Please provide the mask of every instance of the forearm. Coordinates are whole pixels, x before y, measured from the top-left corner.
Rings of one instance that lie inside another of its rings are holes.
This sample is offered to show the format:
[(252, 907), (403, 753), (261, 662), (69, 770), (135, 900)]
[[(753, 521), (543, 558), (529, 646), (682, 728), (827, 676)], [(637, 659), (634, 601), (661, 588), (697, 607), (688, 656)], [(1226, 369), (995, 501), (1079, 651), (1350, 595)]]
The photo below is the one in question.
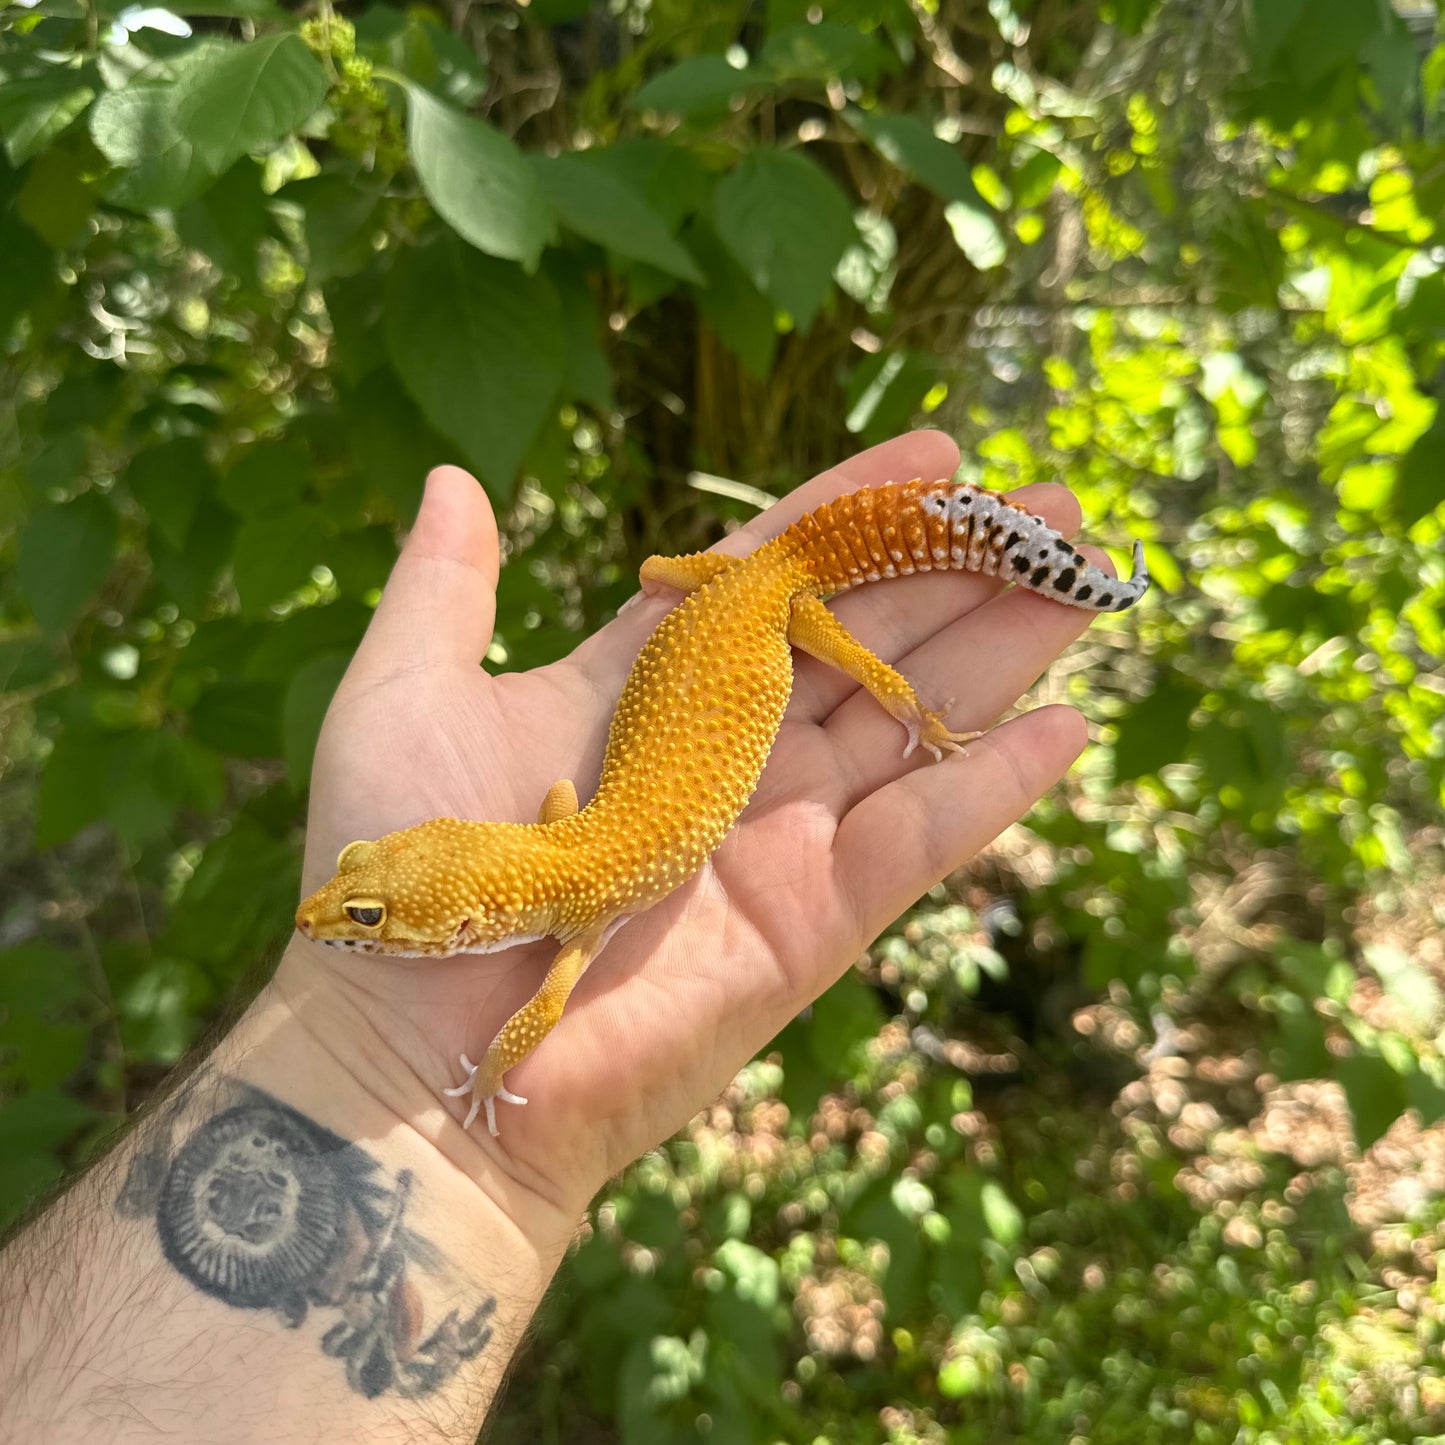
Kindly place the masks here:
[(117, 1442), (170, 1437), (238, 1441), (472, 1441), (564, 1242), (555, 1226), (540, 1246), (522, 1233), (499, 1205), (358, 1079), (355, 1065), (315, 1046), (290, 1011), (268, 990), (206, 1064), (0, 1256), (0, 1436), (36, 1444), (102, 1437)]

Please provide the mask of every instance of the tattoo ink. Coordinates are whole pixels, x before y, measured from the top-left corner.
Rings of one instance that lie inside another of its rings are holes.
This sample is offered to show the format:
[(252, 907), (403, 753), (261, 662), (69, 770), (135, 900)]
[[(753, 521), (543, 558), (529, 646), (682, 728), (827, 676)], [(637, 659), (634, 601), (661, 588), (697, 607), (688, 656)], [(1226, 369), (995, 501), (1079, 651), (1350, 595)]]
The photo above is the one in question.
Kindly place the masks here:
[(273, 1310), (289, 1329), (302, 1325), (312, 1307), (338, 1312), (320, 1339), (325, 1354), (343, 1361), (350, 1387), (368, 1398), (392, 1391), (406, 1398), (427, 1395), (439, 1387), (489, 1343), (496, 1300), (487, 1295), (465, 1316), (455, 1308), (428, 1329), (418, 1274), (453, 1276), (439, 1250), (404, 1226), (413, 1178), (403, 1170), (389, 1186), (379, 1165), (367, 1153), (259, 1090), (230, 1081), (234, 1102), (195, 1128), (177, 1148), (173, 1143), (178, 1103), (133, 1159), (115, 1207), (123, 1217), (153, 1220), (165, 1259), (193, 1285), (234, 1308)]

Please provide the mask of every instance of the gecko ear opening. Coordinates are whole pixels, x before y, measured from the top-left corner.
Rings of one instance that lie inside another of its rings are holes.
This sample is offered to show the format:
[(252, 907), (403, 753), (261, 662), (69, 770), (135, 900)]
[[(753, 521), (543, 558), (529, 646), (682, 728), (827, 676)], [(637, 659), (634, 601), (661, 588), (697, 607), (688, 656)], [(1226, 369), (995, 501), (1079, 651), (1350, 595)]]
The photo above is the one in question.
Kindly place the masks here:
[(364, 865), (370, 856), (375, 845), (372, 841), (358, 840), (347, 844), (339, 853), (336, 863), (336, 872), (340, 873), (353, 870)]

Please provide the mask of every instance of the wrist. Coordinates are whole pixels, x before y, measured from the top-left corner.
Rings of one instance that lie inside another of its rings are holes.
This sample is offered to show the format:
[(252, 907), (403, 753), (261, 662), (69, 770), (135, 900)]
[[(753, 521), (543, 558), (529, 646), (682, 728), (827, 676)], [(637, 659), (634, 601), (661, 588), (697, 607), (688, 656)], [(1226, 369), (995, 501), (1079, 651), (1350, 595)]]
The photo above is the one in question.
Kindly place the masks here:
[(406, 1170), (418, 1187), (428, 1188), (446, 1214), (460, 1251), (482, 1254), (497, 1253), (536, 1279), (533, 1303), (539, 1298), (574, 1234), (588, 1201), (559, 1202), (517, 1179), (493, 1141), (464, 1130), (440, 1090), (446, 1079), (432, 1072), (443, 1065), (425, 1039), (409, 1036), (415, 1024), (389, 1007), (386, 1000), (343, 987), (313, 958), (320, 946), (297, 939), (288, 948), (274, 978), (212, 1057), (212, 1066), (267, 1093), (339, 1137), (362, 1148), (392, 1175)]

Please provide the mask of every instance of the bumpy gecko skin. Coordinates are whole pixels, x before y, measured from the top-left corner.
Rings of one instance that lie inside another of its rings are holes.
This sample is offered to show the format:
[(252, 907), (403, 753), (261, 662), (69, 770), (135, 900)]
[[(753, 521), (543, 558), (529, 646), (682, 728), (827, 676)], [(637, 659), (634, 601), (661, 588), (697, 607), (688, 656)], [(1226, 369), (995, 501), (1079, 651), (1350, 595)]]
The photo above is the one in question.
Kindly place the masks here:
[(953, 734), (903, 677), (857, 642), (822, 603), (822, 597), (880, 579), (945, 568), (1001, 576), (1053, 600), (1095, 611), (1122, 610), (1140, 599), (1150, 581), (1136, 542), (1132, 577), (1117, 580), (1090, 564), (1043, 521), (997, 493), (946, 481), (914, 482), (851, 493), (819, 508), (742, 560), (714, 553), (648, 560), (642, 581), (670, 585), (688, 594), (657, 628), (636, 659), (617, 704), (596, 796), (579, 812), (573, 785), (564, 779), (548, 791), (535, 825), (436, 819), (343, 849), (333, 879), (301, 904), (295, 919), (302, 934), (341, 948), (408, 957), (491, 951), (550, 935), (563, 944), (540, 989), (499, 1031), (479, 1066), (462, 1057), (467, 1079), (448, 1094), (472, 1094), (467, 1128), (482, 1106), (496, 1135), (494, 1101), (526, 1102), (505, 1090), (501, 1078), (553, 1028), (577, 979), (621, 922), (658, 902), (696, 873), (736, 821), (756, 787), (791, 693), (793, 645), (838, 668), (868, 689), (907, 730), (906, 755), (920, 745), (939, 758), (978, 734)]

